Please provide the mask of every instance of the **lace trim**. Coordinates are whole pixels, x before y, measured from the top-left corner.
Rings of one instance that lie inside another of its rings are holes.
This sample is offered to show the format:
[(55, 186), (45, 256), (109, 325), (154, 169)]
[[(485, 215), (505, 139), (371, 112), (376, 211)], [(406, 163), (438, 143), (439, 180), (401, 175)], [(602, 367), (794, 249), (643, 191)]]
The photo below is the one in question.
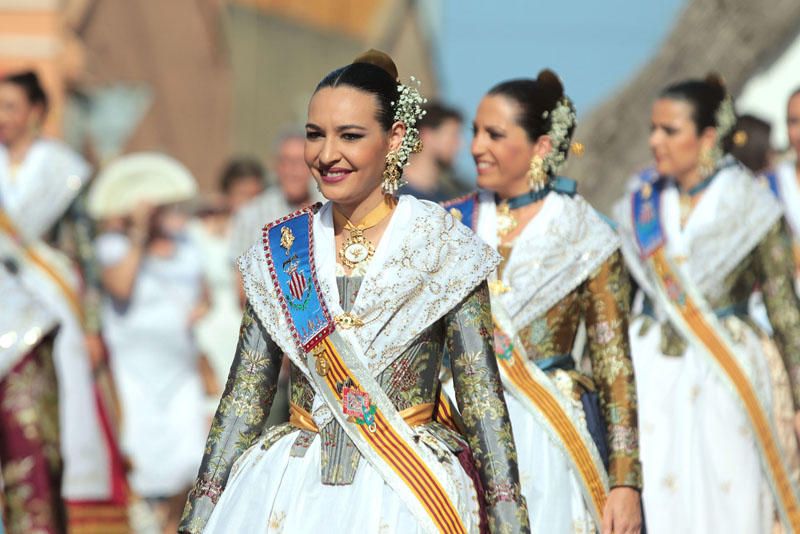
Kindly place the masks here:
[(544, 235), (521, 235), (514, 244), (514, 250), (503, 273), (503, 281), (513, 289), (509, 292), (498, 296), (513, 318), (517, 329), (523, 328), (542, 315), (582, 283), (620, 247), (620, 240), (609, 226), (581, 196), (571, 197), (559, 196), (558, 200), (562, 203), (561, 210), (548, 221)]

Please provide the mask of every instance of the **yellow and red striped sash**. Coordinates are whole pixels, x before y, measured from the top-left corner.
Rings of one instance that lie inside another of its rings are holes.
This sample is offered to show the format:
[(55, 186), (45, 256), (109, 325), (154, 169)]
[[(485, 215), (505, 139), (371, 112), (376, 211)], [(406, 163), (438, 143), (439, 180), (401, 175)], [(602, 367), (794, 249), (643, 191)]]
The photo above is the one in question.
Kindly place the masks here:
[(734, 345), (725, 338), (721, 327), (703, 299), (672, 265), (663, 246), (650, 255), (651, 270), (655, 271), (653, 277), (658, 286), (658, 294), (668, 313), (672, 322), (688, 340), (695, 339), (695, 345), (701, 346), (733, 386), (741, 401), (756, 438), (763, 463), (777, 501), (784, 523), (792, 532), (800, 533), (800, 504), (797, 491), (788, 474), (769, 413), (762, 403), (755, 389), (739, 363)]
[[(607, 494), (608, 485), (606, 472), (596, 448), (587, 432), (584, 437), (576, 426), (574, 418), (565, 408), (559, 398), (560, 394), (544, 373), (529, 362), (525, 355), (519, 352), (518, 343), (513, 342), (500, 325), (495, 315), (495, 329), (510, 341), (506, 352), (496, 354), (498, 366), (505, 386), (517, 399), (535, 411), (551, 436), (558, 441), (582, 486), (585, 501), (599, 529), (602, 520)], [(495, 307), (496, 314), (499, 310)]]
[[(424, 508), (440, 532), (449, 534), (466, 533), (466, 529), (460, 518), (457, 510), (445, 490), (420, 456), (403, 438), (389, 421), (380, 408), (374, 414), (374, 428), (370, 429), (367, 425), (357, 425), (360, 432), (366, 442), (409, 488)], [(315, 348), (316, 358), (325, 358), (329, 366), (328, 371), (318, 382), (324, 382), (338, 401), (342, 402), (341, 384), (348, 381), (356, 388), (361, 389), (361, 384), (348, 368), (336, 347), (328, 336)]]
[(463, 430), (461, 427), (451, 400), (443, 390), (440, 390), (434, 414), (434, 420), (440, 423), (454, 431), (463, 434)]

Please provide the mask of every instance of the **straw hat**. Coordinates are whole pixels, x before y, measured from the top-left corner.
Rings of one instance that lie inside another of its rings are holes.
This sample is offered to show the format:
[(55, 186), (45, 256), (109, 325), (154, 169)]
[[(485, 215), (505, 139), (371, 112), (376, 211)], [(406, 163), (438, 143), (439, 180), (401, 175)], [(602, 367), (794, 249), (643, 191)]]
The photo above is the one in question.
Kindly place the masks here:
[(188, 169), (178, 161), (161, 153), (151, 152), (144, 152), (125, 156), (117, 159), (107, 166), (95, 179), (88, 196), (88, 211), (91, 216), (98, 219), (126, 215), (132, 212), (139, 203), (146, 202), (155, 205), (162, 205), (189, 200), (197, 194), (198, 187), (196, 181)]

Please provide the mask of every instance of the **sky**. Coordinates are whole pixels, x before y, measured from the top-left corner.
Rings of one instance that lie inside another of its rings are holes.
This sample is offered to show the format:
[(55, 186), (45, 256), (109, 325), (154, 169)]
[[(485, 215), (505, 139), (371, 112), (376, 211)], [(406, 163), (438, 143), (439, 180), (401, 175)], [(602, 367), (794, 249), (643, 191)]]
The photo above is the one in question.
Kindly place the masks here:
[[(534, 77), (546, 66), (558, 73), (577, 108), (579, 117), (622, 84), (656, 51), (683, 7), (685, 0), (561, 0), (546, 2), (539, 0), (418, 0), (435, 37), (443, 99), (463, 111), (469, 125), (481, 96), (494, 84), (510, 78)], [(459, 160), (459, 169), (468, 174), (474, 170), (465, 148)]]

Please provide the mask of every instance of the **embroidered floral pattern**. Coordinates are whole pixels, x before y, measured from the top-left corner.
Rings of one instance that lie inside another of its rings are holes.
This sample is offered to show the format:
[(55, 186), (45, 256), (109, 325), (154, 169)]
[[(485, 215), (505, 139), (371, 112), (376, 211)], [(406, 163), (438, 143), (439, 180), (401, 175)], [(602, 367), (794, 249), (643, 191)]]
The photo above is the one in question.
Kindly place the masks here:
[(4, 489), (4, 521), (9, 533), (40, 533), (62, 532), (66, 527), (61, 492), (61, 458), (59, 448), (59, 438), (58, 395), (56, 385), (56, 374), (52, 358), (53, 336), (48, 336), (9, 371), (0, 383), (0, 425), (2, 432), (0, 443), (0, 456)]
[[(586, 387), (596, 387), (607, 430), (610, 451), (609, 482), (612, 487), (621, 485), (641, 487), (641, 470), (638, 447), (635, 383), (627, 335), (630, 294), (630, 287), (620, 251), (615, 252), (583, 283), (551, 308), (543, 317), (533, 321), (529, 327), (520, 331), (520, 338), (529, 357), (535, 360), (571, 353), (581, 320), (585, 321), (588, 337), (588, 355), (591, 362), (592, 380), (575, 371), (568, 372), (576, 385), (571, 395), (577, 400)], [(547, 325), (542, 335), (542, 324)]]
[(494, 356), (489, 293), (487, 284), (483, 283), (458, 307), (446, 316), (446, 346), (450, 356), (456, 397), (467, 432), (467, 439), (473, 454), (486, 494), (490, 525), (493, 532), (502, 532), (505, 528), (514, 533), (529, 529), (526, 503), (521, 495), (517, 464), (517, 454), (496, 360)]
[(774, 340), (779, 349), (790, 377), (796, 410), (800, 405), (800, 332), (800, 302), (794, 290), (794, 276), (795, 268), (790, 235), (785, 220), (781, 221), (773, 226), (752, 254), (752, 260), (755, 265), (754, 271), (758, 274), (768, 315), (774, 331)]

